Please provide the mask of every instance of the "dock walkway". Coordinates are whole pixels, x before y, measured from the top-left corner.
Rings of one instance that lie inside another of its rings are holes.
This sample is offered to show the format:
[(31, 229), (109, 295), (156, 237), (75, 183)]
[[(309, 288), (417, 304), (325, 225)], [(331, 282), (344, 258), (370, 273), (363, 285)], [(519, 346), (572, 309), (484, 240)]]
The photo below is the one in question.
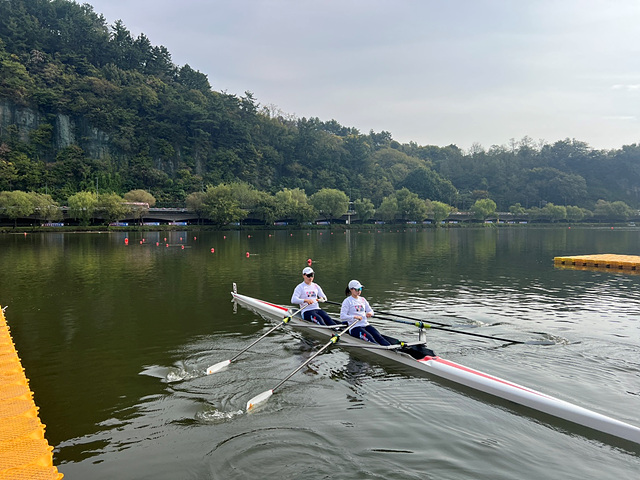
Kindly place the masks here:
[(554, 258), (554, 264), (559, 265), (608, 269), (617, 270), (636, 271), (640, 272), (640, 256), (611, 254), (596, 254), (594, 255), (560, 256)]
[(57, 480), (64, 477), (53, 464), (52, 448), (44, 437), (45, 428), (38, 417), (38, 408), (35, 404), (29, 385), (9, 331), (4, 314), (4, 310), (0, 309), (0, 480)]

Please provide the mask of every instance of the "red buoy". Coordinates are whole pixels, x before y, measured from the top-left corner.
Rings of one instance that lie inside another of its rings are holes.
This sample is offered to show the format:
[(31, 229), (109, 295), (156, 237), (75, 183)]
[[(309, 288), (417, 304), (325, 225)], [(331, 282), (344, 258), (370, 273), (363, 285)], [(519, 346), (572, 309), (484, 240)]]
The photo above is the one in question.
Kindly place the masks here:
[(214, 253), (215, 251), (215, 249), (213, 248), (211, 248), (211, 253)]
[(247, 259), (250, 255), (250, 254), (247, 250), (246, 255)]
[(310, 267), (312, 264), (312, 260), (310, 257), (307, 261), (307, 263)]
[(124, 241), (125, 245), (128, 245), (129, 241), (128, 238), (125, 238)]

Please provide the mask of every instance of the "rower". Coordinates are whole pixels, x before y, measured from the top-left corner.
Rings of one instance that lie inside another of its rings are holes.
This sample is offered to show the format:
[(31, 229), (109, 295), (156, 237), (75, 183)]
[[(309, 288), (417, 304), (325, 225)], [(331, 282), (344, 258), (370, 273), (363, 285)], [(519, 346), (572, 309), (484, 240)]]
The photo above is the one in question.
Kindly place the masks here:
[(319, 325), (335, 325), (339, 323), (331, 318), (328, 313), (321, 309), (318, 302), (325, 302), (327, 298), (321, 287), (313, 281), (315, 273), (311, 267), (307, 267), (302, 270), (303, 281), (295, 287), (293, 294), (291, 298), (291, 303), (306, 307), (302, 313), (302, 319), (310, 321)]
[(366, 299), (361, 296), (363, 285), (357, 280), (351, 280), (345, 290), (346, 297), (341, 306), (340, 320), (349, 322), (351, 326), (349, 330), (349, 334), (357, 338), (384, 346), (392, 345), (366, 320), (374, 315), (374, 312)]

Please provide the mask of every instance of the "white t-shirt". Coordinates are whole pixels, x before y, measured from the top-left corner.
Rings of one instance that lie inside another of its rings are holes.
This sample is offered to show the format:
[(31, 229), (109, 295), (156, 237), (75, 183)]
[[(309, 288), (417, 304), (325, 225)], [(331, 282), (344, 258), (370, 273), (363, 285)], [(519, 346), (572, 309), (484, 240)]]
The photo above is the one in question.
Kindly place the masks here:
[(313, 282), (307, 285), (304, 281), (296, 286), (296, 287), (291, 298), (291, 303), (305, 306), (305, 299), (312, 299), (315, 301), (304, 309), (305, 311), (309, 311), (321, 308), (317, 302), (317, 298), (327, 298), (320, 286)]
[(366, 313), (370, 312), (373, 314), (374, 312), (365, 298), (360, 296), (357, 299), (350, 295), (342, 302), (340, 316), (340, 320), (344, 321), (345, 319), (350, 325), (354, 322), (356, 314), (357, 315), (362, 317), (362, 319), (357, 321), (350, 329), (357, 327), (364, 327), (368, 325)]

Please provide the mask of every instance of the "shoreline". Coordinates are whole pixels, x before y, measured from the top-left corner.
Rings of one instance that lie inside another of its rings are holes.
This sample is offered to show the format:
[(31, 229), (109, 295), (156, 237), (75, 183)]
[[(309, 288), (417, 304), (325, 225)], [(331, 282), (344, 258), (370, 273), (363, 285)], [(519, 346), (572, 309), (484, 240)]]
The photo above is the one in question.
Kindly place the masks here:
[(222, 226), (208, 225), (165, 225), (95, 226), (64, 226), (60, 227), (26, 226), (11, 227), (5, 226), (0, 226), (0, 234), (58, 233), (104, 233), (136, 231), (141, 232), (166, 231), (252, 231), (279, 230), (283, 231), (292, 230), (296, 231), (307, 230), (365, 230), (398, 231), (402, 229), (420, 230), (462, 228), (527, 228), (532, 227), (541, 228), (618, 228), (622, 227), (633, 228), (640, 228), (625, 222), (591, 223), (562, 223), (536, 222), (524, 224), (487, 223), (472, 222), (440, 225), (428, 224), (406, 224), (402, 223), (378, 225), (374, 224), (359, 224), (301, 225), (229, 225)]

